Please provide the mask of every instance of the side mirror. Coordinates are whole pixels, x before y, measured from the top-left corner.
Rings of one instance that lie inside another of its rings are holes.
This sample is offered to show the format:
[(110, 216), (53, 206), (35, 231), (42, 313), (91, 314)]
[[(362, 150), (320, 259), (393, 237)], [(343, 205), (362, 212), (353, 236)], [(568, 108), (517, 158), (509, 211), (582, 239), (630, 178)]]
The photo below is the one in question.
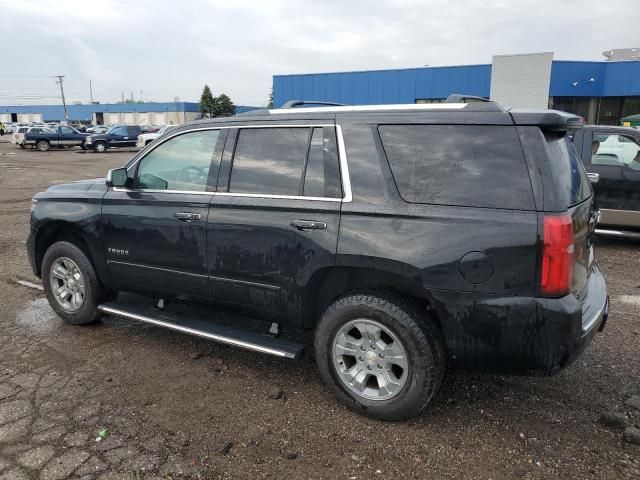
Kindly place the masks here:
[(591, 184), (597, 184), (599, 181), (600, 176), (599, 173), (589, 172), (587, 172), (587, 176)]
[(109, 171), (106, 178), (106, 182), (107, 187), (127, 187), (129, 184), (130, 179), (129, 179), (126, 168), (116, 168)]

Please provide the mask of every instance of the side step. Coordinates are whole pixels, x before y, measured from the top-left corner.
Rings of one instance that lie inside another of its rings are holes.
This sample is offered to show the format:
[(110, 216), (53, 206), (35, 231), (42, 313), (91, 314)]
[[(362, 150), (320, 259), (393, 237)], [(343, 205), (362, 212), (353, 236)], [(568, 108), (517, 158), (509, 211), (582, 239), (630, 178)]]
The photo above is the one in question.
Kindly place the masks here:
[(216, 324), (210, 321), (184, 315), (178, 315), (158, 310), (152, 307), (139, 306), (115, 300), (98, 306), (101, 311), (108, 314), (159, 326), (209, 339), (224, 344), (294, 360), (299, 360), (305, 345), (295, 342), (258, 333), (241, 330)]

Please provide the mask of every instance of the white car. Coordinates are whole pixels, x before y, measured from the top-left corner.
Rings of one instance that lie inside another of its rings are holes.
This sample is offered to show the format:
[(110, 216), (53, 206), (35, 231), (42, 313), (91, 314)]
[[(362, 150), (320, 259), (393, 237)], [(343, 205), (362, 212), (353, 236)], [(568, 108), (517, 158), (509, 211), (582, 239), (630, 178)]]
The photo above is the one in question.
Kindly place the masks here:
[(629, 166), (635, 161), (640, 161), (639, 156), (640, 146), (631, 139), (622, 135), (614, 134), (609, 135), (596, 133), (593, 137), (593, 155), (592, 163), (604, 165), (619, 165), (621, 164)]
[(136, 146), (139, 148), (143, 148), (152, 142), (157, 138), (166, 132), (176, 127), (178, 125), (165, 125), (161, 129), (154, 133), (146, 133), (138, 135), (137, 140)]

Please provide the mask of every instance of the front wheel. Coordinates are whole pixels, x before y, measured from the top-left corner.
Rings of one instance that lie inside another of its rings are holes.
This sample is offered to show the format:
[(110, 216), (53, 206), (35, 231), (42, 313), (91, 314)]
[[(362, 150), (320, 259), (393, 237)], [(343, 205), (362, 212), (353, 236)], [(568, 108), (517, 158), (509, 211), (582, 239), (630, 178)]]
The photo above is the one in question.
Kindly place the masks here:
[(106, 152), (107, 148), (107, 145), (103, 142), (99, 142), (94, 145), (94, 150), (98, 153), (102, 153)]
[(439, 389), (446, 369), (445, 349), (442, 334), (425, 310), (408, 298), (392, 292), (376, 291), (352, 294), (340, 298), (327, 309), (317, 326), (314, 343), (317, 364), (323, 380), (342, 404), (354, 410), (372, 417), (387, 420), (401, 420), (415, 416), (423, 410)]
[(93, 266), (83, 251), (74, 244), (64, 241), (60, 241), (51, 245), (44, 255), (42, 267), (42, 281), (46, 296), (52, 308), (65, 322), (75, 325), (83, 325), (95, 322), (102, 314), (96, 308), (107, 298), (108, 293), (100, 283)]

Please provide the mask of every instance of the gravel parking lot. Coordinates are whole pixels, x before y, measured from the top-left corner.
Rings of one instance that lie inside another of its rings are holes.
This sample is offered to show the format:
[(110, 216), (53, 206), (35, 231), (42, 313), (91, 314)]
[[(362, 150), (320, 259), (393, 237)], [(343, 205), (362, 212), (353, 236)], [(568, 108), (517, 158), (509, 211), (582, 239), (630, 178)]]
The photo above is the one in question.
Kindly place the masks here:
[(311, 360), (296, 364), (225, 347), (169, 331), (109, 317), (91, 327), (69, 327), (54, 315), (41, 291), (18, 285), (17, 280), (38, 281), (30, 272), (25, 249), (31, 195), (54, 183), (103, 176), (109, 168), (123, 165), (132, 152), (87, 153), (74, 150), (40, 152), (18, 148), (0, 140), (0, 378), (0, 480), (81, 478), (85, 479), (268, 478), (313, 479), (414, 478), (491, 479), (640, 479), (640, 447), (623, 440), (623, 430), (640, 419), (640, 243), (601, 241), (596, 255), (609, 284), (612, 309), (607, 327), (576, 363), (553, 378), (526, 378), (451, 372), (430, 409), (415, 421), (401, 423), (384, 423), (364, 418), (341, 408), (322, 384)]

